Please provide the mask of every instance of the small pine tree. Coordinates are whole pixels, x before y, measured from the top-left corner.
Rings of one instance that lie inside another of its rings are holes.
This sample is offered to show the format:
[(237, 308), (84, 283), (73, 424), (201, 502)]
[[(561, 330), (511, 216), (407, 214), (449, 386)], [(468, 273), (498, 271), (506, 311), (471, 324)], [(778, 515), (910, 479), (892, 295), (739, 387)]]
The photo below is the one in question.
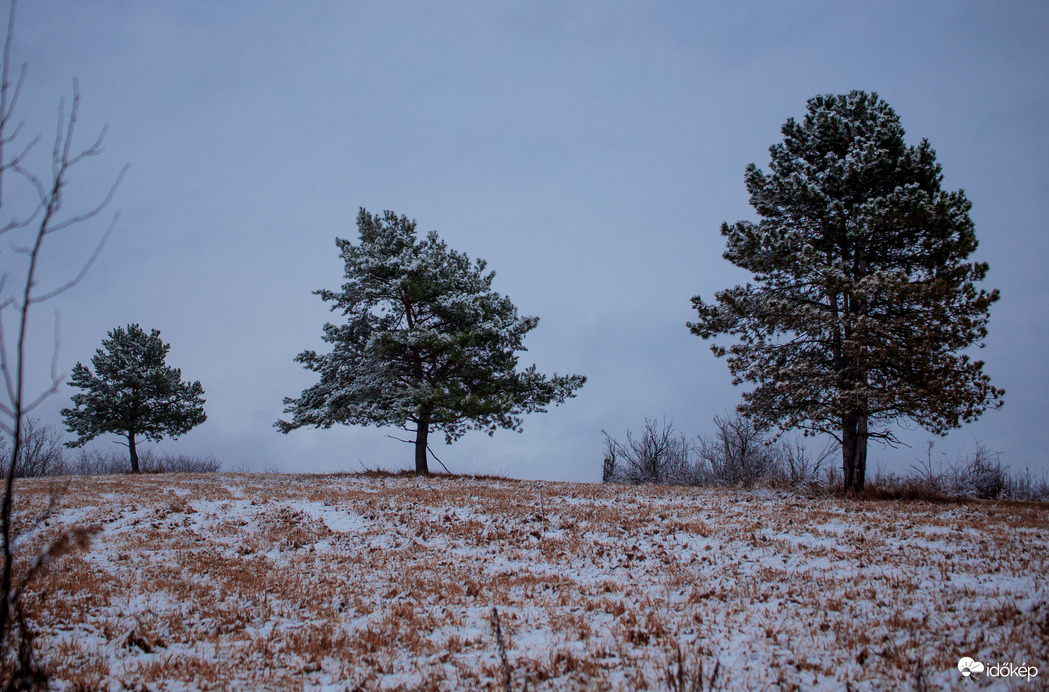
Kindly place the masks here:
[(770, 174), (751, 164), (744, 175), (751, 203), (762, 220), (721, 225), (728, 246), (724, 258), (753, 274), (753, 283), (717, 292), (714, 305), (693, 297), (699, 319), (688, 327), (704, 339), (727, 334), (736, 343), (711, 347), (717, 357), (725, 356), (735, 384), (754, 382), (755, 390), (744, 393), (740, 411), (760, 424), (831, 434), (841, 443), (845, 489), (863, 489), (868, 439), (894, 440), (890, 423), (906, 417), (938, 434), (977, 418), (986, 408), (1001, 406), (1003, 390), (993, 387), (980, 362), (962, 352), (986, 338), (990, 307), (999, 297), (998, 290), (978, 290), (974, 284), (984, 279), (989, 265), (967, 260), (978, 246), (965, 193), (941, 190), (942, 172), (928, 141), (907, 147), (898, 115), (877, 94), (858, 92), (810, 98), (803, 123), (790, 118), (782, 129), (784, 141), (771, 147)]
[(135, 439), (140, 435), (149, 440), (158, 441), (166, 436), (176, 438), (205, 421), (203, 390), (201, 382), (182, 383), (180, 370), (166, 365), (164, 360), (171, 346), (160, 339), (160, 332), (154, 329), (147, 335), (138, 324), (131, 324), (126, 329), (118, 327), (110, 332), (92, 359), (95, 372), (78, 362), (73, 370), (70, 385), (86, 391), (71, 396), (75, 407), (61, 410), (68, 430), (79, 438), (65, 444), (72, 448), (79, 447), (103, 433), (114, 433), (126, 437), (132, 472), (140, 471)]
[(295, 360), (320, 375), (320, 382), (304, 391), (298, 399), (285, 398), (286, 412), (293, 417), (274, 424), (284, 434), (302, 426), (329, 427), (336, 423), (401, 427), (415, 434), (415, 464), (417, 473), (428, 473), (428, 435), (431, 429), (443, 431), (449, 444), (470, 429), (486, 430), (491, 435), (497, 428), (521, 429), (521, 413), (545, 411), (550, 403), (560, 404), (582, 386), (586, 378), (576, 375), (550, 377), (537, 373), (534, 365), (519, 372), (517, 366), (524, 336), (538, 324), (537, 317), (520, 317), (509, 299), (491, 290), (494, 272), (485, 273), (486, 262), (449, 249), (434, 231), (418, 241), (415, 221), (386, 210), (381, 218), (361, 209), (357, 221), (361, 240), (357, 246), (342, 238), (336, 241), (345, 264), (346, 283), (339, 292), (324, 290), (315, 292), (347, 318), (345, 325), (325, 324), (323, 339), (334, 346), (330, 354), (303, 351)]

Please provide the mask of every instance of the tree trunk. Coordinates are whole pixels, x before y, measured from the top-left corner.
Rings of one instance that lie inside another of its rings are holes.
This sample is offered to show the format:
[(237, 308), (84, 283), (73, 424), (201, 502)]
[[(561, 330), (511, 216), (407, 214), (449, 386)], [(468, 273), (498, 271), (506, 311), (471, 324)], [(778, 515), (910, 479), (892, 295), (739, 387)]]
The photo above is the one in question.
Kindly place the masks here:
[(857, 492), (863, 491), (865, 484), (865, 475), (867, 452), (868, 435), (867, 431), (868, 427), (868, 419), (866, 415), (859, 415), (857, 423), (857, 430), (855, 451), (854, 472), (854, 487)]
[(848, 414), (842, 418), (842, 457), (843, 485), (846, 492), (853, 489), (853, 480), (855, 464), (855, 455), (857, 443), (856, 428), (856, 422), (854, 414)]
[(135, 443), (135, 434), (132, 432), (128, 432), (128, 443), (132, 473), (140, 473), (139, 461)]
[(843, 417), (842, 430), (843, 482), (845, 491), (853, 490), (857, 492), (862, 491), (864, 487), (868, 436), (868, 419), (866, 415), (855, 413), (851, 413)]
[(427, 454), (428, 452), (428, 443), (427, 443), (432, 406), (427, 405), (420, 408), (417, 424), (417, 433), (415, 445), (415, 457), (416, 473), (424, 475), (429, 475)]

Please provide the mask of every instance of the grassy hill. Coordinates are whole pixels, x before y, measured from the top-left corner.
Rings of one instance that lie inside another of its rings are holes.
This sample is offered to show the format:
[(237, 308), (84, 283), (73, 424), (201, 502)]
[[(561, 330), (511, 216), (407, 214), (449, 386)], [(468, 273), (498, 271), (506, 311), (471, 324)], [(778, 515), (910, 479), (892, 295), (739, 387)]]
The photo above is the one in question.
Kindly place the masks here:
[(944, 503), (856, 500), (791, 492), (558, 483), (458, 477), (174, 474), (71, 478), (61, 487), (46, 479), (18, 481), (17, 521), (27, 533), (19, 554), (32, 555), (63, 530), (84, 526), (93, 534), (89, 547), (59, 556), (26, 594), (27, 614), (36, 634), (36, 647), (56, 686), (68, 689), (305, 688), (333, 689), (504, 689), (506, 675), (513, 689), (683, 689), (780, 687), (810, 689), (960, 688), (959, 658), (1042, 667), (1035, 686), (1049, 678), (1049, 510), (1046, 506), (988, 502)]

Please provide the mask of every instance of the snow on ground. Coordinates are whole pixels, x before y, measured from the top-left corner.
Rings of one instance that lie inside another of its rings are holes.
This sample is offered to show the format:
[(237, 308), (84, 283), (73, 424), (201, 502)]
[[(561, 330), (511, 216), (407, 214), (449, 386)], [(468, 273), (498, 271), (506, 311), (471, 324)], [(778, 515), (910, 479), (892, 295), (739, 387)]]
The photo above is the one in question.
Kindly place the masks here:
[[(38, 632), (37, 647), (58, 689), (501, 689), (507, 674), (514, 689), (798, 689), (963, 688), (958, 659), (1038, 667), (1039, 676), (1011, 684), (1033, 690), (1049, 680), (1049, 507), (990, 502), (955, 504), (851, 500), (792, 492), (643, 487), (447, 477), (213, 474), (70, 478), (49, 518), (20, 545), (27, 556), (66, 528), (89, 527), (94, 533), (89, 549), (61, 556), (27, 594), (27, 611)], [(25, 524), (45, 509), (55, 491), (47, 481), (25, 480), (18, 484), (18, 515)], [(503, 666), (492, 616), (496, 608), (508, 665)]]

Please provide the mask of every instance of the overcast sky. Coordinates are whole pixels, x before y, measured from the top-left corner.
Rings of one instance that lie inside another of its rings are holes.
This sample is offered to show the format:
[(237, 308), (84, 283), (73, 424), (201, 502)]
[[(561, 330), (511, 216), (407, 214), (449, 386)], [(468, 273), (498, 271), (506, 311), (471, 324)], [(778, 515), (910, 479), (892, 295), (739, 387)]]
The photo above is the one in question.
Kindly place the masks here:
[[(31, 132), (51, 138), (59, 99), (80, 79), (82, 143), (108, 122), (107, 151), (74, 175), (65, 202), (71, 207), (101, 193), (126, 162), (132, 165), (111, 209), (122, 216), (104, 252), (83, 283), (62, 299), (60, 370), (88, 360), (111, 328), (133, 322), (157, 329), (172, 346), (168, 362), (205, 386), (207, 423), (159, 450), (217, 456), (227, 469), (329, 471), (412, 467), (412, 449), (375, 428), (301, 429), (285, 436), (273, 429), (285, 396), (295, 396), (316, 380), (292, 360), (303, 348), (326, 350), (320, 327), (333, 316), (313, 291), (342, 285), (335, 237), (355, 238), (357, 208), (405, 214), (497, 272), (494, 287), (540, 321), (521, 360), (548, 372), (585, 374), (590, 380), (574, 400), (524, 421), (524, 432), (473, 433), (435, 451), (451, 470), (544, 479), (599, 480), (603, 429), (617, 436), (664, 415), (689, 435), (711, 431), (711, 419), (739, 403), (725, 364), (684, 326), (693, 316), (689, 301), (748, 278), (722, 259), (721, 222), (754, 218), (742, 180), (748, 162), (764, 168), (786, 118), (803, 116), (806, 100), (816, 94), (874, 90), (896, 108), (911, 144), (928, 137), (943, 166), (945, 187), (967, 191), (980, 244), (976, 258), (991, 263), (987, 286), (1001, 289), (982, 357), (994, 384), (1006, 388), (1005, 406), (937, 443), (937, 454), (965, 455), (979, 438), (1013, 467), (1049, 471), (1044, 433), (1049, 416), (1047, 229), (1049, 190), (1049, 4), (1042, 2), (561, 2), (164, 2), (32, 0), (19, 5), (13, 58), (30, 63), (18, 114)], [(931, 436), (920, 429), (903, 433), (912, 448), (870, 450), (869, 470), (906, 471)], [(49, 247), (48, 277), (75, 270), (89, 245), (66, 240)], [(37, 313), (34, 378), (48, 373), (53, 306)], [(72, 391), (65, 386), (38, 414), (56, 425)]]

